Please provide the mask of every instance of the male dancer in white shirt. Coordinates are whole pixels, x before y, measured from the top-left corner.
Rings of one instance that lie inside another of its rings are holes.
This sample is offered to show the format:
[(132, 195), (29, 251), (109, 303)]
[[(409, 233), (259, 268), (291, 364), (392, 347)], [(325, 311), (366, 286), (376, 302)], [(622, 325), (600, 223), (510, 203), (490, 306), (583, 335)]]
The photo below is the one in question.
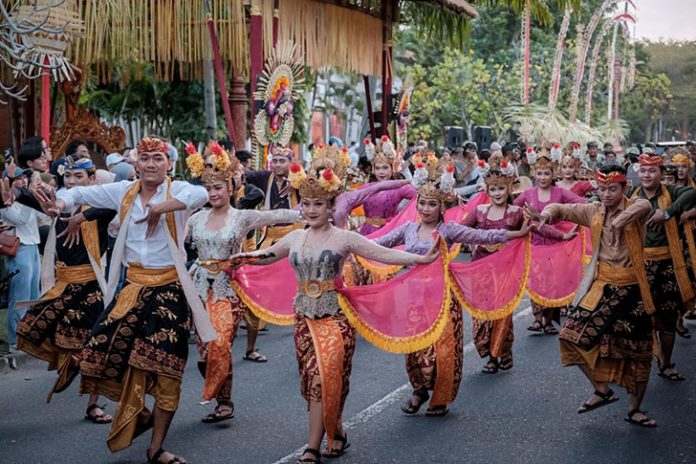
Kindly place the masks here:
[[(81, 369), (82, 375), (81, 392), (91, 394), (98, 393), (120, 402), (107, 443), (112, 452), (129, 447), (134, 438), (152, 426), (153, 432), (147, 453), (148, 461), (185, 464), (185, 459), (163, 450), (162, 445), (179, 402), (181, 380), (188, 353), (188, 339), (192, 315), (198, 331), (204, 341), (215, 339), (214, 330), (186, 272), (182, 245), (186, 221), (191, 212), (207, 203), (207, 193), (203, 187), (168, 179), (167, 172), (173, 167), (166, 142), (155, 138), (145, 138), (139, 142), (136, 167), (140, 175), (140, 180), (77, 188), (59, 192), (54, 208), (62, 210), (85, 204), (95, 207), (117, 209), (121, 225), (113, 254), (104, 311), (82, 354)], [(122, 263), (127, 266), (127, 281), (115, 300), (114, 295)], [(144, 405), (146, 392), (155, 398), (155, 409), (151, 413)]]

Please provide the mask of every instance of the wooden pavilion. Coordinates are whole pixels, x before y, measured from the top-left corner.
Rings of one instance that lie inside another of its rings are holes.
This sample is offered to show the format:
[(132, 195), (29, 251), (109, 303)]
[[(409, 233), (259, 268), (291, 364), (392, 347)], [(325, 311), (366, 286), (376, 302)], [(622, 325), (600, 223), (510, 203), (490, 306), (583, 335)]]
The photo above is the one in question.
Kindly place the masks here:
[[(392, 31), (399, 21), (400, 8), (406, 2), (428, 3), (432, 6), (470, 17), (477, 16), (476, 9), (464, 0), (143, 0), (71, 0), (84, 21), (85, 37), (75, 39), (71, 45), (71, 60), (86, 76), (91, 75), (104, 82), (110, 80), (115, 65), (152, 63), (157, 79), (202, 79), (204, 61), (214, 58), (209, 32), (214, 31), (219, 43), (218, 52), (225, 79), (231, 91), (228, 99), (231, 106), (233, 132), (232, 139), (247, 140), (247, 107), (254, 104), (245, 90), (245, 83), (250, 81), (252, 94), (258, 77), (263, 69), (265, 54), (279, 41), (291, 41), (298, 45), (306, 65), (318, 69), (326, 67), (381, 78), (382, 109), (389, 107), (392, 83)], [(19, 112), (16, 108), (11, 112), (15, 127), (25, 127), (22, 137), (34, 134), (34, 103), (31, 98)], [(54, 137), (54, 156), (62, 155), (58, 144), (64, 144), (64, 137)], [(382, 111), (382, 127), (386, 127), (389, 111)], [(68, 110), (68, 116), (87, 117), (84, 113)], [(75, 128), (85, 125), (72, 123)], [(15, 129), (15, 138), (21, 138)], [(81, 134), (70, 132), (77, 138)], [(371, 102), (367, 103), (371, 114)], [(53, 134), (61, 128), (53, 128)]]

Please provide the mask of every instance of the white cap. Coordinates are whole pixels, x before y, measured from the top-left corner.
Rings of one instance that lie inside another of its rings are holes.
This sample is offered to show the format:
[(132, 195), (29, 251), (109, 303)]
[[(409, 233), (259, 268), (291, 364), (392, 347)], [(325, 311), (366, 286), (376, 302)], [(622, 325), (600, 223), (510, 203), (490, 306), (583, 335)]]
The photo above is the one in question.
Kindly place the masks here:
[(490, 146), (490, 150), (491, 152), (496, 151), (501, 151), (502, 149), (501, 145), (497, 142), (493, 142)]
[(110, 153), (106, 158), (106, 165), (108, 169), (110, 167), (125, 161), (124, 157), (122, 156), (118, 153)]

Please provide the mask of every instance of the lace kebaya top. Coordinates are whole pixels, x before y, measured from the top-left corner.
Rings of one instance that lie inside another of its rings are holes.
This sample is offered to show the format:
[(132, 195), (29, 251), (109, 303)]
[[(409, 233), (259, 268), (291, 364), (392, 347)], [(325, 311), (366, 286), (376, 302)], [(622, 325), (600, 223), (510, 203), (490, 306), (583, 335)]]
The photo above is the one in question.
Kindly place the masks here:
[[(479, 230), (452, 222), (440, 223), (436, 229), (439, 235), (446, 241), (448, 246), (457, 243), (470, 244), (489, 245), (507, 242), (507, 234), (506, 230)], [(375, 243), (392, 248), (401, 245), (405, 245), (405, 251), (421, 255), (425, 255), (429, 251), (432, 246), (432, 240), (423, 241), (418, 236), (419, 223), (408, 222), (389, 233), (375, 240)]]
[[(552, 186), (551, 189), (549, 200), (543, 202), (539, 200), (538, 187), (532, 187), (522, 192), (513, 202), (514, 205), (522, 208), (527, 202), (540, 212), (548, 205), (554, 203), (567, 204), (586, 203), (585, 199), (576, 195), (569, 190), (563, 188), (558, 186)], [(535, 231), (532, 234), (532, 245), (544, 245), (557, 243), (563, 239), (564, 233), (552, 227), (553, 230), (548, 230), (546, 234), (542, 235)]]
[[(300, 214), (298, 210), (282, 209), (268, 211), (250, 210), (241, 210), (234, 208), (230, 208), (224, 226), (219, 229), (209, 229), (207, 225), (212, 209), (202, 210), (190, 217), (187, 227), (187, 237), (198, 252), (198, 261), (219, 260), (227, 260), (232, 255), (240, 252), (248, 231), (268, 225), (293, 223), (300, 221)], [(213, 302), (235, 295), (228, 278), (224, 272), (210, 272), (204, 267), (197, 264), (192, 267), (194, 284), (203, 301), (207, 301), (209, 296), (209, 289), (213, 289), (212, 296)]]

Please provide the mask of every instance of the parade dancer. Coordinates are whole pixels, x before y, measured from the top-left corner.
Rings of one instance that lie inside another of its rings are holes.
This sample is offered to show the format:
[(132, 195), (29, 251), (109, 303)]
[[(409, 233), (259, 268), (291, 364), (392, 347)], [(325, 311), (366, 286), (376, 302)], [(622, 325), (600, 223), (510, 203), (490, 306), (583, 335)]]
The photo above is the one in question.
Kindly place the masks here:
[[(564, 148), (560, 164), (560, 180), (556, 182), (557, 186), (567, 189), (579, 197), (585, 197), (596, 189), (588, 180), (577, 180), (582, 163), (582, 153), (580, 149), (580, 145), (575, 142), (571, 142)], [(554, 145), (552, 151), (561, 149), (558, 145)]]
[(645, 267), (642, 248), (645, 226), (651, 212), (650, 202), (641, 198), (630, 200), (626, 197), (627, 187), (625, 170), (617, 165), (599, 168), (595, 176), (600, 203), (560, 205), (556, 204), (548, 205), (538, 218), (541, 224), (557, 220), (569, 221), (590, 228), (593, 248), (592, 259), (560, 335), (561, 361), (564, 366), (577, 365), (593, 386), (595, 392), (578, 408), (578, 413), (585, 413), (619, 400), (608, 384), (614, 383), (626, 389), (629, 395), (628, 413), (625, 420), (632, 424), (652, 428), (657, 426), (656, 422), (640, 409), (650, 375), (652, 351), (652, 328), (651, 315), (655, 310)]
[[(415, 190), (409, 183), (398, 188), (385, 191), (373, 195), (362, 204), (365, 211), (365, 222), (360, 229), (361, 235), (368, 235), (378, 230), (388, 222), (397, 214), (399, 205), (404, 200), (413, 198), (416, 194)], [(393, 179), (400, 169), (401, 159), (389, 137), (384, 135), (374, 145), (370, 139), (365, 139), (365, 149), (366, 155), (372, 166), (372, 173), (376, 183), (384, 183)]]
[[(527, 156), (534, 171), (536, 186), (523, 191), (512, 203), (519, 207), (528, 206), (531, 210), (539, 212), (547, 205), (553, 203), (585, 203), (584, 199), (565, 189), (554, 185), (553, 174), (556, 162), (552, 159), (547, 149), (542, 147), (537, 154), (532, 148), (527, 149)], [(553, 326), (553, 321), (560, 322), (560, 307), (553, 307), (532, 301), (532, 307), (535, 320), (527, 329), (534, 332), (543, 332), (550, 335), (558, 334), (558, 330)], [(532, 235), (532, 245), (545, 245), (557, 243), (562, 240), (570, 240), (578, 234), (574, 228), (567, 232), (549, 230), (543, 235), (535, 231)]]
[(656, 307), (653, 319), (659, 342), (658, 375), (670, 380), (680, 381), (686, 379), (677, 370), (672, 360), (677, 325), (683, 309), (687, 305), (693, 305), (694, 292), (687, 270), (679, 227), (677, 219), (681, 213), (693, 207), (696, 203), (696, 190), (689, 187), (663, 186), (660, 182), (665, 161), (659, 156), (644, 154), (639, 157), (639, 173), (641, 184), (630, 192), (630, 198), (644, 198), (650, 201), (652, 211), (644, 244), (645, 248), (644, 252), (648, 277)]
[[(463, 219), (463, 225), (477, 229), (502, 229), (510, 231), (516, 231), (524, 228), (524, 222), (523, 209), (512, 204), (512, 187), (515, 179), (514, 168), (506, 161), (502, 161), (500, 170), (491, 170), (484, 174), (485, 192), (490, 200), (490, 204), (480, 205)], [(482, 359), (488, 356), (489, 360), (481, 371), (486, 374), (493, 374), (501, 370), (510, 370), (513, 366), (512, 348), (514, 337), (512, 314), (504, 318), (495, 320), (473, 319), (473, 338), (477, 351)], [(477, 246), (472, 254), (472, 261), (476, 261), (497, 251), (502, 247), (498, 244)], [(542, 235), (547, 233), (554, 238), (558, 232), (548, 225), (540, 228), (534, 227), (534, 231)]]
[[(57, 218), (52, 226), (44, 252), (43, 269), (44, 284), (50, 286), (39, 301), (30, 308), (17, 327), (18, 349), (47, 362), (50, 370), (57, 370), (58, 377), (48, 397), (49, 401), (54, 393), (64, 391), (74, 379), (78, 372), (79, 356), (90, 336), (92, 328), (103, 309), (104, 271), (101, 259), (106, 250), (108, 225), (115, 215), (115, 211), (108, 209), (83, 208), (67, 213), (71, 216)], [(95, 168), (91, 160), (65, 157), (57, 164), (58, 174), (62, 176), (65, 189), (94, 184)], [(94, 394), (89, 397), (85, 418), (97, 424), (109, 423), (113, 420), (98, 404), (98, 395)], [(37, 191), (38, 203), (29, 193), (31, 207), (41, 211), (40, 204), (48, 201), (48, 195), (42, 191)]]
[[(162, 446), (179, 403), (182, 377), (188, 354), (188, 341), (192, 316), (203, 342), (215, 340), (215, 332), (185, 267), (183, 244), (186, 221), (192, 211), (204, 205), (208, 199), (205, 188), (180, 181), (171, 181), (166, 175), (173, 165), (166, 142), (155, 138), (144, 138), (139, 142), (136, 166), (141, 178), (137, 181), (75, 188), (58, 192), (57, 209), (70, 210), (82, 204), (119, 211), (120, 227), (114, 250), (105, 302), (106, 307), (82, 353), (81, 371), (82, 375), (81, 392), (102, 395), (120, 403), (107, 442), (113, 452), (129, 447), (134, 438), (149, 428), (154, 428), (146, 457), (153, 463), (186, 463), (184, 459), (164, 450)], [(113, 300), (122, 262), (127, 266), (125, 285)], [(145, 394), (155, 397), (155, 406), (152, 412), (145, 407)]]
[[(696, 188), (696, 182), (689, 176), (693, 165), (690, 158), (690, 153), (685, 149), (678, 147), (670, 151), (671, 157), (670, 164), (676, 168), (675, 185), (679, 187), (689, 187)], [(681, 222), (684, 227), (685, 250), (692, 246), (696, 246), (696, 241), (694, 231), (695, 224), (692, 218), (696, 217), (696, 210), (691, 210), (686, 212), (682, 215)], [(680, 318), (677, 328), (677, 333), (684, 338), (692, 338), (689, 329), (684, 326), (683, 319)], [(685, 309), (684, 319), (696, 320), (696, 310), (692, 306)], [(687, 266), (690, 270), (690, 276), (692, 279), (692, 284), (696, 279), (689, 253), (685, 253), (685, 257), (687, 262)]]
[(232, 288), (223, 268), (229, 264), (229, 257), (241, 251), (248, 232), (254, 229), (279, 223), (294, 223), (300, 221), (300, 214), (298, 210), (282, 209), (270, 211), (244, 210), (237, 209), (229, 203), (236, 190), (235, 174), (242, 167), (234, 154), (230, 154), (215, 142), (211, 142), (202, 156), (190, 145), (186, 148), (190, 153), (187, 163), (194, 178), (201, 177), (208, 194), (211, 208), (192, 215), (188, 223), (187, 239), (197, 251), (198, 257), (192, 269), (194, 283), (217, 333), (217, 340), (206, 344), (197, 339), (201, 360), (200, 367), (205, 379), (202, 396), (204, 400), (216, 399), (217, 405), (214, 412), (204, 417), (202, 422), (213, 423), (234, 418), (234, 405), (231, 399), (232, 395), (233, 367), (231, 352), (237, 330), (246, 309)]
[(295, 312), (294, 334), (296, 354), (300, 373), (300, 388), (309, 410), (309, 429), (308, 446), (297, 463), (319, 463), (322, 455), (318, 450), (325, 432), (328, 444), (323, 457), (338, 457), (343, 455), (349, 445), (342, 420), (342, 412), (349, 389), (349, 380), (355, 343), (355, 331), (340, 308), (337, 289), (345, 260), (349, 255), (354, 254), (388, 264), (412, 265), (429, 263), (435, 260), (438, 254), (435, 245), (424, 257), (378, 246), (358, 234), (335, 227), (330, 222), (335, 197), (342, 191), (342, 178), (348, 166), (338, 160), (331, 161), (321, 160), (322, 169), (317, 172), (317, 165), (313, 165), (307, 174), (301, 168), (292, 173), (290, 180), (301, 195), (302, 215), (309, 229), (293, 231), (270, 248), (232, 257), (234, 266), (249, 261), (259, 264), (269, 264), (288, 256), (297, 276), (298, 292), (294, 300)]
[[(526, 235), (530, 230), (526, 224), (521, 230), (513, 232), (502, 229), (488, 230), (478, 230), (452, 222), (443, 223), (446, 202), (454, 199), (454, 165), (441, 162), (431, 153), (425, 160), (419, 155), (414, 156), (415, 170), (413, 180), (418, 192), (417, 209), (421, 221), (416, 223), (408, 222), (375, 241), (379, 244), (389, 248), (405, 244), (405, 251), (424, 255), (433, 245), (433, 234), (438, 234), (449, 246), (458, 243), (462, 244), (495, 245), (504, 243), (508, 240)], [(416, 352), (407, 354), (406, 365), (409, 380), (413, 388), (412, 396), (402, 408), (403, 412), (410, 415), (416, 414), (423, 404), (430, 399), (426, 416), (441, 417), (448, 413), (448, 405), (456, 399), (462, 376), (463, 354), (463, 330), (462, 309), (453, 297), (449, 312), (450, 318), (442, 335), (436, 343)]]

